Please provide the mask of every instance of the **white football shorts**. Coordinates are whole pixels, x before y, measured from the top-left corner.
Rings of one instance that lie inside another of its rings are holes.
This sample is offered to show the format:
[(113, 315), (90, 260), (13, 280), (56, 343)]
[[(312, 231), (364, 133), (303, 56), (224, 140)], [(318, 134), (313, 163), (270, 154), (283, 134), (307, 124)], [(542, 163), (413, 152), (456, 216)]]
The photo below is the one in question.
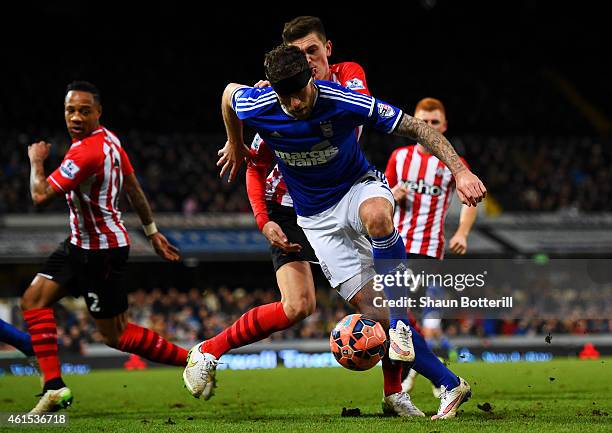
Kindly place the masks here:
[(303, 229), (319, 260), (321, 267), (331, 286), (335, 288), (344, 299), (348, 301), (375, 276), (371, 245), (366, 237), (366, 233), (359, 216), (359, 207), (365, 200), (375, 197), (382, 197), (386, 199), (394, 206), (394, 199), (384, 175), (377, 171), (370, 171), (357, 181), (336, 205), (318, 214), (306, 217), (298, 216), (298, 225)]

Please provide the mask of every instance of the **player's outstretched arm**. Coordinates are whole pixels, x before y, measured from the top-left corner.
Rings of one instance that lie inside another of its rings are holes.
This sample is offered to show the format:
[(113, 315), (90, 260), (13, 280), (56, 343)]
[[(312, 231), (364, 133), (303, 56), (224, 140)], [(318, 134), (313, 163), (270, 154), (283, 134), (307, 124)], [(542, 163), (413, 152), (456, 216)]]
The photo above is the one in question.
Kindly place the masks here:
[(165, 236), (159, 232), (154, 221), (152, 212), (148, 201), (134, 173), (132, 173), (124, 177), (124, 188), (128, 196), (129, 201), (139, 217), (146, 235), (150, 241), (154, 249), (159, 256), (169, 261), (178, 261), (180, 257), (178, 248), (168, 242)]
[(457, 193), (463, 203), (469, 206), (476, 206), (486, 195), (486, 188), (479, 178), (470, 171), (461, 160), (455, 150), (447, 139), (439, 132), (432, 128), (423, 121), (404, 113), (399, 124), (393, 133), (400, 136), (414, 138), (430, 152), (440, 159), (451, 171), (455, 178), (457, 189)]
[(244, 144), (243, 129), (243, 122), (238, 117), (234, 111), (232, 105), (232, 95), (238, 89), (245, 86), (235, 83), (231, 83), (226, 86), (223, 94), (221, 107), (224, 123), (226, 129), (227, 139), (226, 145), (217, 153), (220, 157), (216, 166), (221, 166), (220, 177), (222, 177), (229, 171), (229, 175), (228, 182), (232, 182), (235, 178), (240, 167), (244, 160), (250, 156), (249, 148)]
[(30, 179), (30, 189), (32, 200), (36, 206), (44, 206), (57, 196), (56, 192), (49, 183), (46, 178), (44, 171), (44, 162), (48, 157), (51, 144), (41, 141), (28, 146), (28, 154), (31, 166)]

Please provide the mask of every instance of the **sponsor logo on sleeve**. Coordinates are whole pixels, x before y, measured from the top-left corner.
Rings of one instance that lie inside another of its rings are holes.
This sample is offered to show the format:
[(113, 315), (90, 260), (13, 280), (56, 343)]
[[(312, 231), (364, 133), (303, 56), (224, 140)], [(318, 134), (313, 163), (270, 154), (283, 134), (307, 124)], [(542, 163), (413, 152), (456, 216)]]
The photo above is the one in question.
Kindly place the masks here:
[(74, 180), (77, 174), (80, 170), (80, 168), (72, 159), (64, 160), (60, 167), (60, 172), (63, 177), (72, 180)]
[(380, 117), (384, 119), (393, 117), (395, 115), (395, 111), (393, 107), (387, 104), (381, 103), (377, 104), (378, 108), (378, 112)]
[(345, 87), (352, 90), (361, 90), (365, 89), (365, 87), (363, 81), (356, 77), (352, 79), (345, 82)]

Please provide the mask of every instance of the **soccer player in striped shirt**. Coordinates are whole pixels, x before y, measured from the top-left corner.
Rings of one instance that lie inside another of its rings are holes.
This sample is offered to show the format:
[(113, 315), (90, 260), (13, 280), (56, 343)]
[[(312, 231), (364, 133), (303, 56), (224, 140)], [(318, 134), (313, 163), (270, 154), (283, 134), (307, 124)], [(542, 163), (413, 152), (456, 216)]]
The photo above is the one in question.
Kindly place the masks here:
[(31, 413), (49, 412), (69, 406), (72, 401), (72, 393), (62, 380), (58, 349), (56, 324), (52, 307), (57, 301), (68, 295), (85, 297), (87, 307), (107, 345), (122, 351), (136, 354), (152, 361), (179, 366), (185, 366), (188, 351), (169, 342), (153, 331), (128, 322), (127, 311), (127, 293), (123, 285), (130, 242), (118, 208), (120, 192), (125, 189), (132, 206), (140, 217), (145, 233), (159, 256), (170, 261), (179, 261), (179, 252), (156, 228), (150, 207), (136, 177), (129, 159), (118, 138), (99, 123), (102, 110), (99, 90), (89, 82), (72, 82), (68, 87), (64, 103), (65, 121), (73, 143), (60, 166), (46, 178), (43, 164), (49, 153), (50, 144), (43, 142), (34, 143), (27, 149), (31, 165), (30, 188), (32, 199), (37, 206), (44, 205), (64, 194), (70, 210), (71, 236), (48, 258), (46, 263), (23, 294), (21, 304), (35, 353), (44, 377), (44, 385), (41, 398)]
[[(394, 222), (405, 242), (407, 255), (411, 259), (443, 259), (445, 242), (444, 235), (444, 224), (455, 186), (455, 180), (451, 171), (442, 161), (428, 151), (424, 145), (418, 144), (397, 148), (389, 158), (385, 173), (393, 193), (396, 204)], [(447, 129), (446, 111), (442, 102), (434, 98), (424, 98), (417, 103), (414, 117), (420, 119), (444, 135)], [(477, 217), (477, 207), (462, 206), (458, 229), (450, 240), (449, 248), (451, 252), (461, 255), (467, 251), (467, 237)], [(444, 375), (430, 372), (430, 366), (424, 364), (417, 358), (412, 369), (403, 371), (403, 388), (407, 393), (412, 390), (417, 373), (421, 373), (432, 381), (434, 388), (434, 395), (438, 397), (449, 385), (443, 381)], [(451, 347), (442, 333), (439, 312), (434, 310), (425, 311), (422, 326), (423, 336), (431, 347), (434, 339), (440, 339), (443, 346)], [(428, 295), (440, 294), (440, 288), (427, 287)], [(463, 164), (468, 166), (467, 162), (461, 157)]]
[[(241, 163), (251, 155), (243, 140), (243, 122), (253, 127), (270, 146), (281, 169), (293, 201), (300, 225), (314, 249), (326, 277), (348, 302), (357, 294), (369, 300), (370, 309), (360, 311), (376, 319), (389, 329), (390, 346), (388, 356), (392, 361), (412, 362), (415, 357), (407, 309), (396, 306), (389, 309), (376, 307), (373, 281), (376, 273), (387, 274), (404, 269), (405, 247), (392, 219), (394, 200), (383, 175), (368, 162), (359, 146), (354, 129), (360, 125), (368, 125), (383, 132), (415, 137), (448, 164), (457, 178), (457, 191), (463, 201), (474, 206), (485, 196), (486, 190), (480, 180), (461, 163), (452, 147), (442, 135), (398, 108), (372, 97), (357, 93), (332, 82), (312, 80), (312, 74), (305, 55), (299, 48), (283, 45), (266, 54), (266, 75), (272, 84), (271, 88), (252, 88), (232, 83), (226, 87), (222, 100), (222, 110), (228, 138), (226, 145), (220, 152), (221, 175), (229, 171), (229, 180), (233, 180)], [(201, 343), (193, 348), (183, 377), (191, 393), (199, 396), (216, 364), (214, 356), (201, 352)], [(386, 297), (396, 301), (407, 294), (407, 288), (383, 284)], [(427, 356), (427, 350), (435, 362), (440, 362), (424, 344), (417, 351), (416, 356)], [(469, 386), (462, 380), (459, 404), (468, 396)]]

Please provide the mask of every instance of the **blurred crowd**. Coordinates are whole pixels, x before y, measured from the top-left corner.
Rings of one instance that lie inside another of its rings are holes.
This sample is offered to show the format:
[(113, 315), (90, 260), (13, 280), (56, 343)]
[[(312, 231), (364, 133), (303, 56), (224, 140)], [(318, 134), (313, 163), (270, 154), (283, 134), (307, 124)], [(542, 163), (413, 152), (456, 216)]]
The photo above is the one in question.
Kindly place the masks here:
[[(129, 316), (131, 321), (154, 330), (161, 335), (173, 341), (193, 342), (209, 338), (219, 333), (252, 307), (278, 300), (277, 290), (273, 288), (250, 289), (222, 287), (202, 289), (195, 288), (183, 292), (175, 288), (164, 290), (157, 288), (147, 291), (141, 288), (129, 294)], [(535, 296), (542, 291), (535, 291), (532, 295), (514, 291), (515, 307), (511, 314), (489, 315), (462, 313), (443, 320), (443, 328), (449, 337), (475, 336), (480, 337), (522, 335), (572, 334), (577, 335), (612, 332), (612, 319), (607, 319), (611, 301), (609, 295), (612, 285), (608, 285), (605, 290), (577, 291), (568, 289), (555, 293), (560, 305), (551, 305), (549, 296)], [(340, 319), (353, 311), (332, 289), (317, 289), (317, 308), (315, 313), (302, 322), (287, 330), (273, 334), (269, 340), (306, 339), (326, 339), (331, 330)], [(81, 352), (84, 346), (91, 343), (101, 343), (102, 339), (86, 309), (84, 302), (64, 303), (56, 306), (59, 341), (66, 351)], [(17, 323), (23, 328), (19, 312), (15, 306), (13, 323)], [(420, 321), (422, 311), (415, 310), (415, 318)], [(496, 290), (497, 297), (510, 293)], [(542, 302), (533, 302), (538, 297)]]
[[(505, 211), (612, 211), (612, 149), (600, 140), (587, 137), (559, 137), (511, 136), (503, 137), (467, 135), (450, 139), (486, 184), (491, 198)], [(130, 157), (143, 188), (156, 212), (176, 212), (188, 215), (200, 212), (251, 212), (242, 175), (237, 182), (230, 184), (219, 179), (218, 175), (216, 150), (225, 142), (222, 135), (183, 134), (163, 135), (133, 131), (120, 137)], [(17, 133), (0, 132), (0, 209), (0, 213), (35, 212), (29, 196), (29, 166), (26, 147), (36, 139), (44, 139), (55, 145), (46, 167), (48, 173), (59, 165), (68, 145), (67, 136), (62, 133), (44, 133), (39, 138)], [(372, 133), (365, 133), (364, 146), (371, 161), (383, 169), (394, 146), (406, 144), (400, 140)], [(66, 207), (61, 199), (51, 205), (55, 211), (66, 212)], [(124, 209), (130, 207), (124, 199), (121, 204)]]

